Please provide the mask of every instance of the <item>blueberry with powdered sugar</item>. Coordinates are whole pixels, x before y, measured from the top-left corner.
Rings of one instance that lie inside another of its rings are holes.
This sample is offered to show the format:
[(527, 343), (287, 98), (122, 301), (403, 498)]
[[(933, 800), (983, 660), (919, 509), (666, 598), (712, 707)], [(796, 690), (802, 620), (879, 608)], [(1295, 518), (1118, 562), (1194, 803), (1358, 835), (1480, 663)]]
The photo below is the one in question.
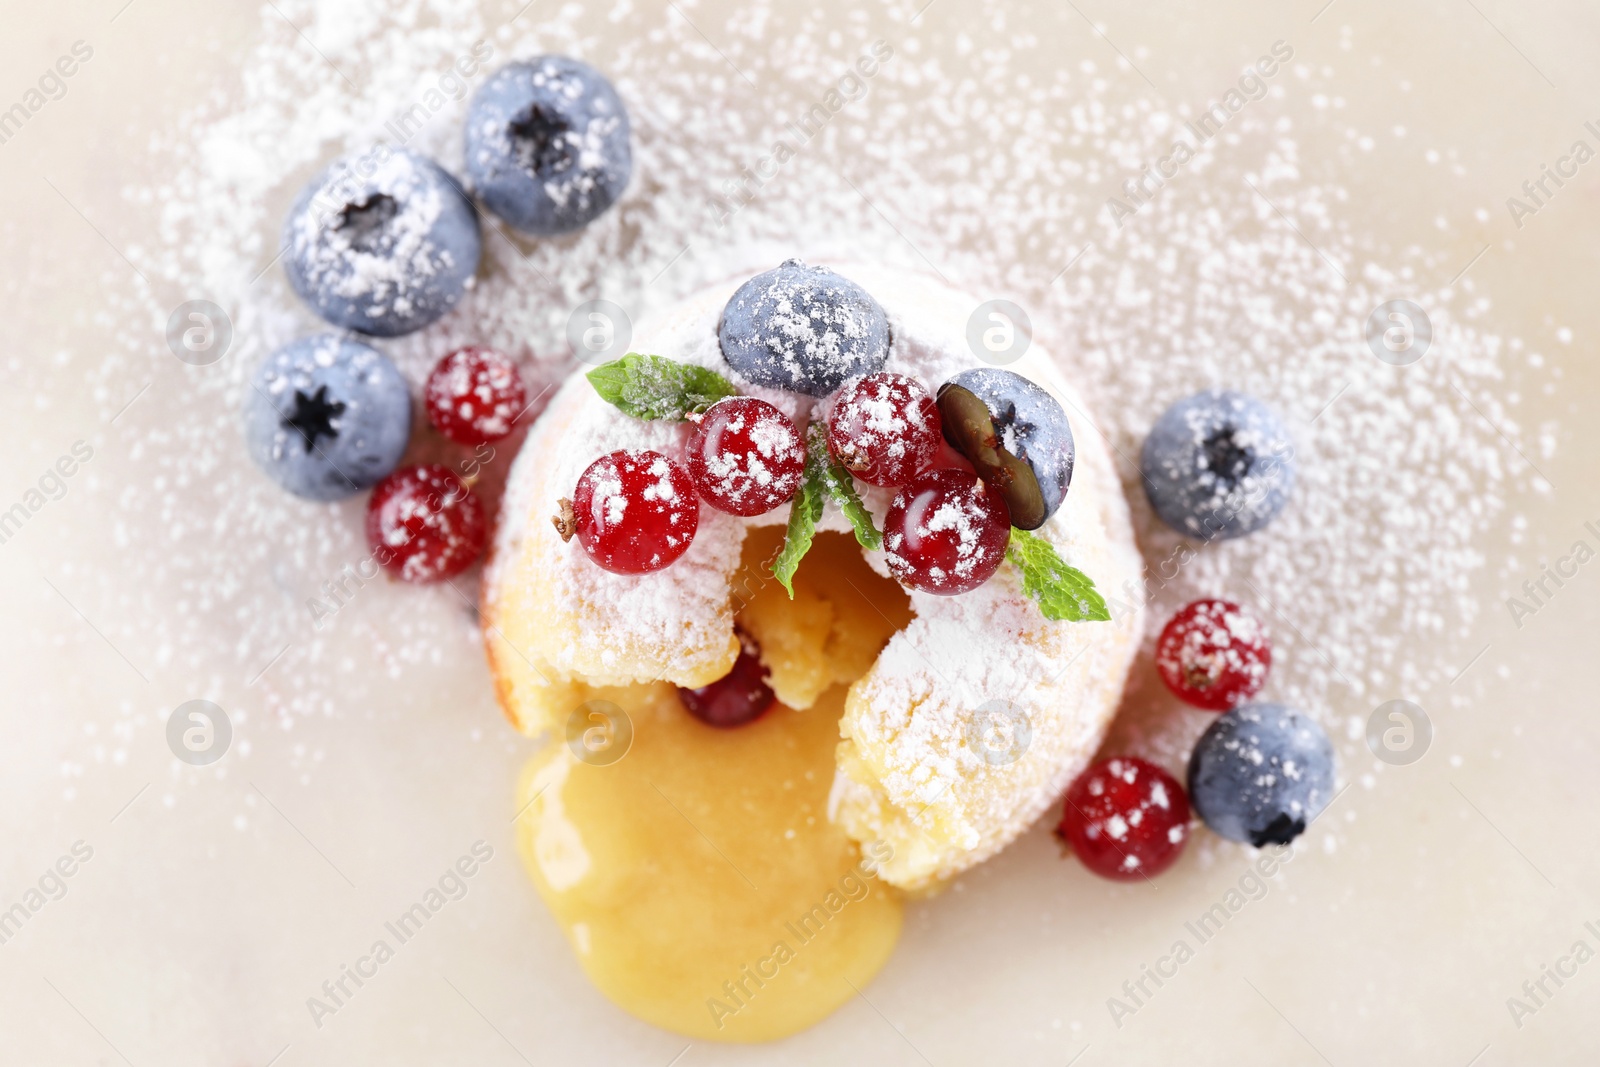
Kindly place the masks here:
[(1208, 541), (1235, 538), (1258, 531), (1272, 521), (1286, 506), (1296, 475), (1292, 440), (1278, 416), (1257, 399), (1234, 391), (1212, 389), (1198, 393), (1173, 405), (1157, 421), (1143, 445), (1141, 463), (1144, 485), (1152, 507), (1164, 521), (1182, 534)]
[(1061, 404), (1039, 385), (1010, 370), (983, 368), (961, 372), (940, 386), (937, 394), (945, 440), (973, 464), (978, 475), (997, 489), (1007, 502), (1013, 526), (1026, 530), (1038, 529), (1061, 507), (1070, 484), (1076, 450), (1070, 425)]
[(465, 164), (470, 186), (488, 209), (521, 232), (541, 236), (564, 234), (585, 226), (617, 201), (631, 176), (630, 125), (626, 109), (611, 83), (592, 66), (567, 56), (547, 55), (508, 64), (491, 76), (472, 98), (465, 123)]
[(329, 323), (365, 334), (390, 338), (413, 332), (439, 319), (458, 303), (475, 275), (481, 253), (481, 238), (476, 212), (455, 180), (434, 162), (408, 150), (380, 146), (362, 156), (339, 159), (304, 187), (286, 219), (283, 234), (286, 273), (295, 292)]
[(1277, 704), (1247, 704), (1219, 716), (1197, 742), (1188, 766), (1188, 789), (1192, 806), (1208, 827), (1224, 838), (1261, 847), (1267, 844), (1287, 844), (1298, 837), (1332, 799), (1335, 785), (1334, 754), (1331, 742), (1321, 727), (1302, 712)]
[(404, 377), (387, 357), (366, 345), (330, 334), (299, 339), (277, 350), (258, 368), (245, 399), (246, 444), (253, 459), (272, 479), (297, 496), (320, 501), (340, 500), (377, 483), (396, 467), (410, 439), (411, 397)]
[(850, 379), (882, 371), (887, 359), (890, 339), (887, 317), (882, 307), (861, 286), (823, 267), (810, 267), (794, 258), (743, 283), (726, 305), (718, 330), (721, 352), (731, 368), (752, 384), (786, 389), (818, 397), (828, 396)]

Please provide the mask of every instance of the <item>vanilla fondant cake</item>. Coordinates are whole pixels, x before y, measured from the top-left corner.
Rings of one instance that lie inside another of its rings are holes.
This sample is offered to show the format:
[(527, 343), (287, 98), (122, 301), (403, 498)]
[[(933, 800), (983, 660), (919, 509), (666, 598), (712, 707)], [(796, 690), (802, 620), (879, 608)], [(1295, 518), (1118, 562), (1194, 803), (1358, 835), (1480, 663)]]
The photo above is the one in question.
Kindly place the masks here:
[[(515, 462), (485, 578), (483, 609), (490, 657), (503, 709), (527, 735), (558, 729), (597, 689), (665, 682), (693, 689), (728, 675), (742, 647), (734, 625), (759, 630), (772, 688), (785, 706), (807, 709), (833, 681), (861, 673), (829, 669), (831, 656), (871, 662), (846, 693), (828, 815), (864, 846), (888, 845), (878, 876), (907, 890), (932, 887), (1002, 849), (1044, 812), (1091, 759), (1116, 708), (1141, 631), (1137, 589), (1141, 568), (1124, 499), (1109, 456), (1054, 354), (1037, 342), (1010, 366), (1059, 399), (1077, 431), (1075, 468), (1065, 502), (1037, 531), (1068, 562), (1128, 605), (1107, 622), (1054, 622), (1023, 592), (1017, 568), (1003, 564), (990, 580), (958, 597), (910, 591), (911, 620), (879, 650), (839, 647), (850, 620), (838, 617), (811, 638), (783, 631), (806, 626), (802, 603), (789, 608), (757, 587), (776, 580), (759, 573), (732, 587), (749, 529), (783, 524), (787, 508), (745, 519), (701, 505), (692, 545), (671, 567), (640, 575), (611, 574), (563, 539), (551, 519), (595, 457), (615, 449), (646, 449), (679, 458), (686, 432), (682, 423), (633, 419), (605, 401), (579, 373), (549, 403)], [(931, 388), (958, 372), (982, 366), (966, 342), (966, 317), (979, 301), (926, 277), (864, 265), (841, 265), (836, 270), (872, 294), (886, 312), (891, 341), (885, 370), (915, 377)], [(730, 370), (718, 342), (719, 324), (736, 284), (691, 298), (636, 329), (634, 350), (713, 369), (787, 414), (800, 429), (827, 412), (827, 402), (785, 389), (752, 385)], [(862, 485), (862, 500), (881, 528), (895, 491)], [(830, 508), (818, 529), (849, 532), (851, 524)], [(889, 575), (883, 552), (866, 552), (873, 570)]]

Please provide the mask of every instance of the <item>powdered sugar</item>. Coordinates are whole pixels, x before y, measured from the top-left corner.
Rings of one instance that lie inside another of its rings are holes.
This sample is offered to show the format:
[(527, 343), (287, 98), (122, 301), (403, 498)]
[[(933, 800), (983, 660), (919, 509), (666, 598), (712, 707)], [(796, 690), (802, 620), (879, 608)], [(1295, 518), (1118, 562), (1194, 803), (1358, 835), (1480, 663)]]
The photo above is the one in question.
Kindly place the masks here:
[[(1465, 655), (1450, 654), (1480, 610), (1470, 588), (1483, 531), (1504, 511), (1507, 492), (1534, 479), (1468, 400), (1518, 443), (1524, 438), (1514, 401), (1498, 388), (1512, 373), (1545, 376), (1522, 345), (1495, 335), (1488, 301), (1448, 255), (1387, 247), (1352, 232), (1343, 190), (1302, 157), (1298, 131), (1272, 97), (1253, 104), (1189, 162), (1183, 175), (1118, 228), (1102, 209), (1116, 182), (1165, 150), (1183, 112), (1151, 101), (1142, 82), (1101, 62), (1058, 63), (1044, 36), (1008, 25), (1004, 4), (979, 3), (963, 26), (969, 49), (928, 61), (929, 19), (912, 26), (902, 5), (868, 4), (842, 26), (809, 9), (751, 0), (724, 24), (691, 8), (696, 23), (763, 92), (756, 94), (689, 25), (669, 11), (537, 9), (514, 24), (487, 23), (468, 0), (434, 0), (427, 11), (359, 0), (278, 4), (331, 61), (357, 73), (357, 89), (343, 83), (287, 24), (269, 12), (233, 98), (207, 103), (152, 147), (176, 162), (173, 182), (129, 197), (155, 200), (169, 248), (127, 251), (145, 272), (229, 307), (237, 338), (226, 362), (170, 403), (156, 389), (119, 424), (155, 426), (148, 460), (161, 476), (192, 480), (191, 457), (204, 456), (215, 513), (230, 516), (227, 546), (155, 495), (128, 495), (119, 521), (169, 530), (161, 545), (127, 544), (128, 561), (162, 587), (187, 590), (190, 611), (165, 613), (153, 596), (95, 617), (137, 616), (150, 635), (105, 622), (111, 639), (159, 647), (174, 671), (206, 678), (220, 654), (258, 669), (289, 645), (280, 666), (258, 683), (266, 713), (283, 726), (360, 698), (364, 670), (403, 671), (432, 657), (459, 628), (460, 601), (450, 590), (374, 592), (404, 610), (405, 627), (382, 633), (381, 653), (346, 654), (353, 630), (378, 636), (380, 619), (313, 631), (305, 603), (329, 575), (363, 554), (355, 508), (310, 510), (283, 497), (230, 451), (243, 382), (269, 349), (318, 326), (270, 267), (281, 220), (298, 185), (335, 155), (364, 150), (416, 91), (482, 38), (493, 47), (490, 65), (554, 50), (584, 56), (613, 77), (633, 116), (636, 178), (618, 206), (573, 238), (529, 245), (486, 228), (485, 268), (457, 311), (421, 333), (379, 345), (417, 382), (444, 352), (465, 343), (491, 343), (519, 358), (535, 395), (572, 366), (565, 330), (572, 309), (599, 293), (623, 303), (637, 320), (712, 281), (745, 278), (801, 251), (812, 261), (888, 260), (1020, 300), (1094, 405), (1095, 418), (1067, 409), (1079, 437), (1102, 436), (1118, 460), (1144, 550), (1155, 622), (1195, 595), (1224, 593), (1252, 605), (1273, 627), (1281, 655), (1267, 692), (1327, 721), (1395, 693), (1441, 699)], [(1133, 466), (1148, 427), (1172, 400), (1212, 384), (1259, 394), (1290, 422), (1301, 472), (1291, 505), (1268, 531), (1232, 544), (1195, 547), (1150, 516)], [(744, 164), (767, 156), (787, 117), (803, 112), (872, 39), (891, 48), (864, 98), (848, 104), (765, 185), (734, 184)], [(1187, 713), (1143, 682), (1131, 695), (1112, 742), (1177, 767), (1208, 716)], [(1359, 326), (1373, 306), (1397, 294), (1417, 300), (1433, 319), (1435, 355), (1412, 369), (1380, 365), (1359, 343)], [(170, 354), (156, 344), (109, 356), (91, 382), (108, 419)], [(408, 143), (457, 167), (465, 100), (448, 101)], [(169, 307), (112, 295), (114, 316), (164, 319)], [(1272, 88), (1309, 94), (1333, 73), (1300, 67)], [(713, 209), (740, 189), (740, 210), (719, 227)], [(928, 381), (972, 363), (928, 363)], [(973, 634), (989, 622), (973, 603)]]

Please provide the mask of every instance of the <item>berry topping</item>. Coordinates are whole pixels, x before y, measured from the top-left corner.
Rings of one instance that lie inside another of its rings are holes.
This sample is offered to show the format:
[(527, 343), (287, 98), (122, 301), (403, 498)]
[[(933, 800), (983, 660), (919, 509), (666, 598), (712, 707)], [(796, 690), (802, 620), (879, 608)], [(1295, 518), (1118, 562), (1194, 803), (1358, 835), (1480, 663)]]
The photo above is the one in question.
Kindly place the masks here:
[(701, 416), (692, 416), (695, 425), (686, 445), (687, 468), (694, 484), (706, 501), (723, 512), (750, 517), (768, 512), (792, 498), (804, 476), (805, 452), (799, 432), (789, 417), (768, 402), (749, 397), (734, 397), (718, 401)]
[(594, 68), (569, 56), (547, 55), (507, 64), (491, 75), (471, 99), (465, 123), (465, 167), (471, 186), (488, 209), (525, 234), (554, 235), (578, 230), (608, 209), (621, 195), (632, 173), (628, 115), (612, 84)]
[(838, 389), (848, 379), (880, 371), (888, 357), (889, 331), (885, 310), (858, 285), (826, 269), (810, 267), (794, 258), (774, 269), (755, 276), (740, 287), (726, 305), (719, 329), (720, 348), (729, 365), (752, 384), (787, 389), (822, 398)]
[(941, 386), (938, 393), (944, 436), (954, 449), (972, 463), (979, 476), (999, 490), (1007, 502), (1013, 525), (1025, 530), (1038, 529), (1061, 506), (1070, 483), (1075, 453), (1072, 431), (1060, 403), (1040, 386), (1012, 371), (997, 369), (976, 369), (960, 373)]
[(293, 494), (320, 502), (340, 499), (373, 485), (395, 468), (408, 443), (411, 426), (411, 400), (407, 383), (389, 359), (367, 345), (328, 334), (299, 339), (272, 353), (257, 371), (245, 399), (246, 444), (253, 459), (276, 482)]
[(1156, 663), (1162, 678), (1175, 695), (1191, 705), (1213, 711), (1224, 711), (1252, 699), (1262, 688), (1271, 664), (1270, 642), (1261, 621), (1238, 605), (1221, 599), (1203, 599), (1188, 604), (1166, 624), (1157, 642)]
[(515, 364), (505, 355), (493, 349), (475, 346), (462, 348), (444, 357), (430, 373), (424, 391), (426, 408), (431, 422), (446, 437), (458, 443), (475, 447), (507, 436), (526, 405), (526, 393)]
[(654, 450), (617, 450), (593, 462), (579, 478), (572, 501), (561, 501), (561, 514), (554, 520), (565, 541), (575, 532), (587, 556), (600, 567), (617, 574), (634, 575), (657, 571), (676, 561), (690, 547), (698, 526), (698, 502), (692, 480), (682, 468)]
[(955, 595), (976, 588), (993, 575), (1003, 561), (1010, 535), (1010, 522), (1006, 502), (993, 487), (967, 472), (946, 469), (925, 471), (899, 490), (886, 516), (884, 535), (888, 567), (894, 578), (916, 590), (939, 595)]
[(293, 290), (330, 324), (382, 338), (411, 333), (439, 319), (458, 303), (476, 273), (482, 248), (477, 213), (455, 180), (431, 160), (412, 151), (379, 146), (363, 156), (338, 160), (304, 187), (283, 224), (284, 267)]
[(932, 396), (916, 379), (904, 375), (882, 372), (864, 377), (846, 387), (836, 399), (829, 424), (828, 444), (834, 457), (857, 477), (876, 486), (898, 487), (931, 465), (942, 444), (940, 414)]
[(1295, 476), (1293, 444), (1283, 424), (1273, 412), (1255, 398), (1231, 391), (1209, 390), (1184, 399), (1167, 410), (1154, 425), (1142, 448), (1141, 467), (1148, 499), (1160, 518), (1179, 532), (1201, 540), (1229, 539), (1250, 534), (1267, 525), (1286, 505)]
[(1122, 756), (1094, 762), (1066, 791), (1062, 817), (1056, 833), (1088, 869), (1105, 878), (1123, 881), (1152, 877), (1169, 868), (1180, 856), (1187, 842), (1191, 808), (1180, 783), (1162, 768), (1142, 759)]
[(444, 580), (462, 573), (481, 555), (487, 540), (487, 524), (481, 502), (451, 470), (441, 465), (433, 464), (401, 468), (377, 484), (369, 501), (366, 519), (367, 541), (379, 563), (406, 582), (423, 583)]
[(775, 694), (766, 681), (768, 673), (759, 660), (759, 650), (752, 639), (740, 632), (741, 651), (729, 673), (719, 680), (707, 686), (692, 689), (679, 687), (677, 691), (681, 702), (691, 715), (710, 726), (721, 728), (734, 728), (753, 722), (768, 710), (775, 701)]
[(1288, 844), (1318, 815), (1333, 797), (1335, 780), (1333, 747), (1322, 727), (1301, 712), (1277, 704), (1252, 704), (1238, 707), (1218, 717), (1197, 742), (1188, 766), (1188, 787), (1193, 808), (1209, 828), (1223, 837), (1259, 847), (1269, 843)]

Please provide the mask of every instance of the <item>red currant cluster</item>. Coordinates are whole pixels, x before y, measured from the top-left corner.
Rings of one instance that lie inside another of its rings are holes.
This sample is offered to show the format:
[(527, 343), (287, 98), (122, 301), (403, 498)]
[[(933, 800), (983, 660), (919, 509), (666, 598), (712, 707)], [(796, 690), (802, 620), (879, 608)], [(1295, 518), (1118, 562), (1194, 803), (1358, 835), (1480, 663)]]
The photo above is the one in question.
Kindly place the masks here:
[[(468, 482), (445, 465), (433, 463), (398, 467), (375, 486), (369, 501), (365, 524), (368, 543), (379, 565), (406, 582), (423, 583), (446, 580), (462, 573), (480, 557), (488, 540), (488, 525), (484, 507)], [(434, 367), (424, 387), (425, 405), (430, 421), (447, 439), (477, 448), (507, 436), (526, 406), (526, 392), (514, 363), (505, 355), (484, 347), (466, 347), (448, 354)]]
[[(774, 405), (752, 396), (729, 396), (685, 417), (690, 425), (681, 463), (652, 450), (617, 450), (592, 462), (579, 478), (571, 500), (562, 502), (556, 525), (565, 539), (575, 535), (592, 562), (613, 573), (636, 576), (664, 568), (685, 554), (698, 530), (700, 501), (728, 514), (744, 517), (764, 514), (792, 500), (806, 477), (807, 451), (796, 423)], [(962, 592), (988, 579), (1003, 558), (1011, 524), (1005, 502), (942, 444), (940, 410), (928, 390), (912, 377), (880, 371), (850, 382), (835, 398), (825, 436), (829, 459), (866, 484), (899, 489), (886, 524), (895, 575), (911, 586), (941, 593)], [(758, 720), (776, 701), (754, 642), (741, 632), (741, 650), (730, 673), (705, 688), (678, 688), (681, 704), (696, 718), (714, 728), (735, 728)]]
[[(790, 501), (803, 484), (807, 458), (803, 439), (793, 420), (772, 404), (754, 397), (736, 396), (719, 400), (701, 414), (692, 414), (682, 464), (654, 450), (618, 450), (598, 459), (585, 470), (556, 524), (565, 537), (575, 534), (590, 559), (609, 572), (634, 575), (652, 572), (672, 564), (688, 550), (697, 530), (700, 499), (721, 512), (746, 517), (764, 514)], [(884, 531), (891, 571), (905, 584), (929, 592), (953, 595), (986, 582), (1004, 558), (1011, 521), (1004, 497), (977, 477), (954, 451), (942, 447), (941, 416), (932, 394), (915, 378), (881, 371), (850, 382), (834, 399), (826, 435), (829, 458), (864, 483), (899, 489), (888, 514)]]
[[(748, 382), (819, 399), (805, 433), (781, 408), (758, 397), (738, 395), (734, 383), (710, 367), (633, 352), (587, 373), (599, 397), (636, 419), (687, 423), (680, 450), (620, 449), (594, 459), (578, 476), (570, 498), (559, 499), (552, 524), (599, 568), (623, 576), (647, 575), (669, 566), (689, 552), (699, 528), (701, 504), (732, 516), (755, 517), (791, 503), (784, 549), (771, 560), (772, 574), (787, 590), (829, 500), (844, 514), (863, 548), (885, 551), (888, 569), (902, 584), (920, 592), (949, 596), (977, 588), (994, 575), (1014, 544), (1025, 591), (1051, 620), (1106, 620), (1110, 612), (1089, 578), (1068, 565), (1037, 531), (1060, 506), (1069, 487), (1074, 453), (1070, 426), (1060, 403), (1043, 388), (1014, 372), (983, 368), (958, 373), (933, 392), (915, 377), (884, 371), (890, 340), (886, 316), (867, 293), (844, 278), (791, 261), (741, 287), (725, 306), (717, 337), (724, 360)], [(755, 643), (741, 634), (742, 649), (728, 675), (704, 688), (678, 690), (688, 712), (712, 727), (735, 727), (757, 720), (775, 701)], [(838, 347), (794, 344), (795, 319), (832, 319), (860, 316), (864, 331)], [(895, 491), (880, 533), (858, 494), (856, 481)]]
[(626, 575), (650, 573), (673, 563), (689, 549), (698, 528), (699, 498), (730, 515), (752, 516), (768, 512), (792, 498), (804, 478), (805, 450), (794, 422), (775, 406), (753, 397), (729, 397), (714, 404), (702, 414), (688, 414), (692, 427), (685, 448), (686, 465), (652, 450), (617, 450), (592, 462), (579, 479), (571, 502), (564, 502), (556, 524), (565, 539), (575, 533), (588, 557), (605, 570)]
[[(1188, 839), (1191, 810), (1185, 787), (1163, 768), (1137, 757), (1116, 756), (1094, 762), (1067, 790), (1057, 836), (1093, 872), (1109, 879), (1129, 881), (1151, 878), (1176, 863)], [(1270, 643), (1262, 623), (1239, 605), (1221, 599), (1201, 599), (1182, 608), (1164, 627), (1157, 641), (1156, 664), (1161, 677), (1174, 694), (1188, 704), (1221, 713), (1248, 702), (1260, 692), (1271, 664)]]

